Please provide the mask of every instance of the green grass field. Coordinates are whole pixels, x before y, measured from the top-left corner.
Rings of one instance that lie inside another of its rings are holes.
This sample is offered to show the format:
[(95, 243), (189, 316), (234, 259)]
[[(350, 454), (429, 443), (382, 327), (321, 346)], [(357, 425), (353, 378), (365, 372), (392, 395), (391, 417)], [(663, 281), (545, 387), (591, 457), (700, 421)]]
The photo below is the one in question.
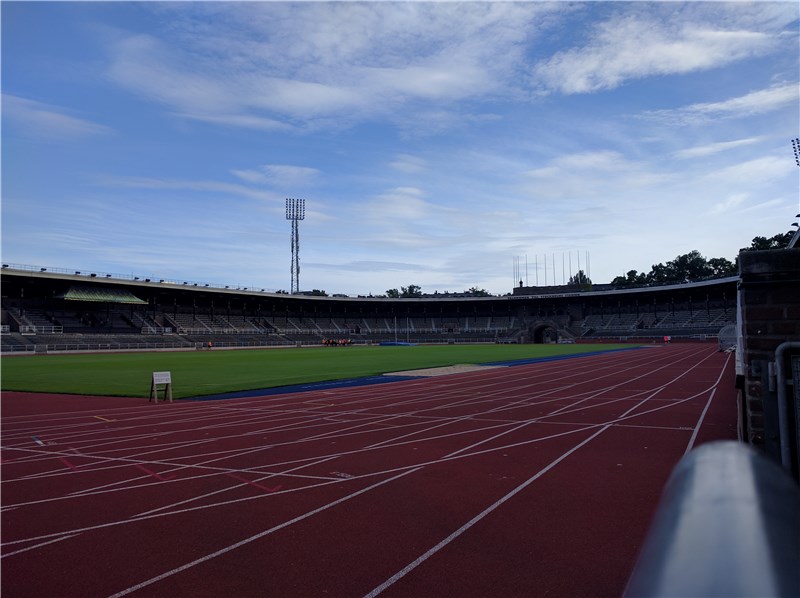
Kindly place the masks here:
[(254, 350), (221, 350), (186, 352), (92, 354), (7, 357), (2, 359), (2, 390), (114, 396), (148, 397), (152, 371), (170, 371), (172, 375), (173, 397), (177, 398), (350, 378), (431, 367), (480, 363), (591, 352), (631, 346), (627, 345), (454, 345), (450, 346), (412, 346), (280, 349)]

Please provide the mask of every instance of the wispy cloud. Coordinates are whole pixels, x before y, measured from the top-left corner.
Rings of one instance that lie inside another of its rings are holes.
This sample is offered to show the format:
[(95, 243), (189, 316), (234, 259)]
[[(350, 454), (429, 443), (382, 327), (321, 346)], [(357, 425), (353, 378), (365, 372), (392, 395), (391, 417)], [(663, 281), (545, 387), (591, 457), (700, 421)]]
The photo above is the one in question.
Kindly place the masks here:
[(148, 189), (153, 190), (181, 190), (196, 191), (226, 196), (236, 196), (263, 201), (274, 202), (284, 199), (273, 192), (254, 189), (243, 185), (216, 181), (162, 179), (161, 178), (102, 176), (94, 178), (95, 184), (112, 187)]
[(398, 154), (390, 164), (393, 169), (406, 173), (414, 174), (425, 171), (427, 168), (427, 163), (423, 158), (407, 154)]
[(365, 272), (369, 273), (383, 271), (393, 272), (404, 271), (415, 272), (425, 267), (422, 264), (418, 263), (361, 260), (341, 263), (308, 262), (303, 265), (310, 268), (330, 269), (333, 270), (359, 272)]
[(8, 119), (9, 124), (22, 134), (47, 139), (59, 140), (72, 139), (109, 134), (114, 131), (109, 127), (68, 114), (69, 110), (63, 107), (53, 105), (8, 94), (2, 94), (2, 101), (3, 116)]
[(751, 138), (719, 142), (697, 146), (680, 150), (673, 153), (674, 157), (680, 159), (690, 159), (708, 156), (715, 154), (748, 146), (763, 141), (764, 137), (753, 137)]
[[(307, 3), (275, 3), (160, 5), (154, 9), (169, 14), (170, 35), (118, 33), (110, 47), (109, 80), (167, 108), (176, 115), (210, 123), (266, 130), (278, 127), (334, 125), (397, 113), (397, 108), (412, 103), (447, 102), (491, 94), (517, 84), (517, 75), (524, 53), (522, 42), (529, 39), (552, 18), (571, 9), (557, 3)], [(217, 19), (212, 30), (204, 25), (209, 17)]]
[(266, 164), (257, 169), (239, 170), (231, 170), (232, 174), (249, 183), (260, 184), (267, 184), (278, 187), (292, 187), (305, 186), (310, 184), (321, 174), (318, 169), (301, 166), (274, 164)]
[(757, 90), (744, 95), (717, 102), (692, 104), (688, 106), (666, 110), (648, 111), (641, 114), (641, 118), (662, 122), (667, 124), (689, 126), (696, 125), (716, 119), (723, 119), (742, 118), (771, 112), (797, 103), (800, 92), (800, 88), (797, 83), (792, 83), (773, 86), (766, 89)]
[(645, 14), (616, 15), (596, 25), (587, 44), (558, 52), (534, 66), (534, 76), (544, 89), (565, 94), (583, 94), (616, 88), (631, 80), (654, 76), (683, 74), (717, 68), (748, 57), (765, 54), (775, 49), (777, 34), (742, 29), (734, 25), (728, 26), (687, 20), (682, 8), (677, 6), (671, 18), (653, 18)]
[(727, 212), (736, 208), (746, 201), (748, 197), (747, 194), (739, 193), (731, 195), (721, 202), (715, 204), (710, 211), (711, 216), (716, 216)]

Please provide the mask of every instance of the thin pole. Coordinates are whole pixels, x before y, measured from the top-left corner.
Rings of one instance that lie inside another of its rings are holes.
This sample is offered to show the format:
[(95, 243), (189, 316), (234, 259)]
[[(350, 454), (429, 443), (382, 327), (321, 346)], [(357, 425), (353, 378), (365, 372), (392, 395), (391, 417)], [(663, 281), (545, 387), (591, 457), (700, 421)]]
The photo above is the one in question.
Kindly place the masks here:
[(589, 278), (589, 280), (591, 276), (590, 261), (590, 254), (587, 250), (587, 257), (586, 255), (587, 263), (587, 278)]
[(573, 274), (572, 270), (571, 255), (571, 249), (569, 252), (569, 269), (570, 279), (572, 279)]

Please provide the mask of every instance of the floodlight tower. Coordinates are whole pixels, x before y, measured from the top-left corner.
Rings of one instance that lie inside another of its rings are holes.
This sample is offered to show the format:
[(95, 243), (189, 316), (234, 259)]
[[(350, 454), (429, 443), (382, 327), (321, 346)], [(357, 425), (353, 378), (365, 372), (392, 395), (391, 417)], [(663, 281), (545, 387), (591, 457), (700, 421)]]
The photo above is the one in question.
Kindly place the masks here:
[[(795, 160), (798, 167), (800, 167), (800, 138), (793, 138), (791, 141), (794, 153)], [(800, 245), (800, 228), (797, 228), (794, 233), (788, 244), (788, 248), (794, 248)], [(797, 221), (791, 225), (794, 226), (798, 226)], [(795, 216), (800, 218), (800, 212)]]
[(299, 233), (298, 222), (304, 219), (305, 215), (305, 199), (286, 198), (286, 219), (291, 221), (292, 225), (291, 242), (291, 293), (299, 292), (299, 273), (300, 269), (299, 260)]

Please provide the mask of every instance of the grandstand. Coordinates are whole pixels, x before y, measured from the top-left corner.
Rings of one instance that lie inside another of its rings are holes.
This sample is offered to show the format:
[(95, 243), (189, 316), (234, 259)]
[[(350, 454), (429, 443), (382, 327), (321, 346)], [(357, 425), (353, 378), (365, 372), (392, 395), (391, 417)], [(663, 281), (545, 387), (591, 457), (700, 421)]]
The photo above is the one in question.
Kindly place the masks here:
[(521, 287), (506, 296), (472, 297), (443, 295), (418, 298), (334, 297), (284, 294), (252, 289), (234, 289), (205, 285), (179, 285), (169, 281), (91, 274), (15, 265), (2, 267), (2, 349), (3, 353), (110, 350), (189, 349), (213, 343), (214, 347), (237, 347), (318, 345), (329, 338), (347, 338), (357, 345), (397, 341), (416, 343), (516, 343), (595, 342), (599, 340), (654, 342), (668, 335), (674, 339), (714, 337), (725, 326), (735, 323), (736, 277), (676, 285), (630, 289), (603, 288), (599, 290), (554, 293), (552, 288)]

